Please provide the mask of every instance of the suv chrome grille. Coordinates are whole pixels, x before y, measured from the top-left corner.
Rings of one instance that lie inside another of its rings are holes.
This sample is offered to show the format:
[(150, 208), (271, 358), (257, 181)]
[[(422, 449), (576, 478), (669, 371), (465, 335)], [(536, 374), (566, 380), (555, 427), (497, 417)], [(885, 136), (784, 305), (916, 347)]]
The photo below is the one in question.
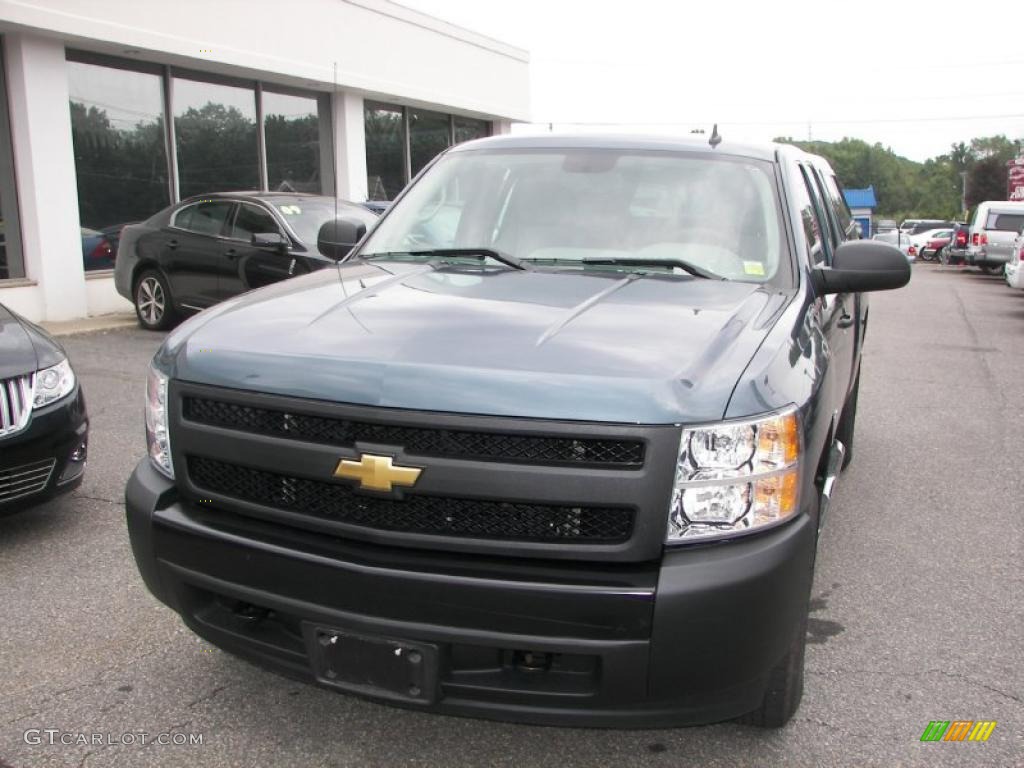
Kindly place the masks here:
[(644, 443), (640, 441), (602, 438), (579, 438), (481, 432), (382, 424), (283, 411), (196, 397), (185, 397), (183, 403), (183, 415), (187, 420), (208, 425), (330, 445), (353, 446), (357, 441), (400, 446), (408, 453), (417, 455), (543, 464), (558, 464), (629, 469), (642, 467), (644, 460)]
[(46, 487), (56, 462), (53, 458), (9, 468), (0, 469), (0, 503), (9, 501), (41, 491)]
[(577, 544), (606, 544), (626, 541), (633, 532), (633, 509), (618, 507), (573, 506), (536, 503), (521, 503), (407, 494), (402, 500), (356, 494), (349, 486), (274, 473), (198, 456), (188, 456), (189, 477), (198, 489), (276, 509), (297, 512), (327, 521), (379, 530), (444, 536), (542, 542), (571, 542)]
[(34, 394), (35, 373), (6, 379), (0, 379), (0, 437), (16, 433), (24, 429), (28, 422), (32, 409)]

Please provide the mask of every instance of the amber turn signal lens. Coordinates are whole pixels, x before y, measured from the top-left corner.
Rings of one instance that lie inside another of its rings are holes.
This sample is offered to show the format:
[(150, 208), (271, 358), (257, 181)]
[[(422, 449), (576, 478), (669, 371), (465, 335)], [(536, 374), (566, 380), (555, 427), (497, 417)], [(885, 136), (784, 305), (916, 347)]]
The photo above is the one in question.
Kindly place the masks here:
[(792, 464), (799, 458), (799, 431), (797, 413), (793, 412), (772, 419), (765, 422), (759, 427), (758, 444), (758, 453), (762, 461), (767, 464), (782, 467)]

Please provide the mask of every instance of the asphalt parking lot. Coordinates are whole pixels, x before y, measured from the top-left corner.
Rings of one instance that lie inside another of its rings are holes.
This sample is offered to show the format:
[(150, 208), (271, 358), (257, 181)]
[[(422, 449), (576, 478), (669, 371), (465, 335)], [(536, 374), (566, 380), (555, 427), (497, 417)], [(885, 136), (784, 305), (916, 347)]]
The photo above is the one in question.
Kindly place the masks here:
[[(93, 428), (87, 480), (75, 494), (0, 522), (0, 766), (343, 766), (757, 766), (1024, 765), (1024, 667), (1020, 656), (1024, 631), (1022, 543), (1024, 398), (1024, 292), (1008, 290), (999, 278), (933, 265), (917, 265), (909, 288), (872, 297), (854, 463), (843, 477), (819, 553), (809, 633), (807, 686), (801, 710), (786, 729), (770, 733), (730, 724), (659, 731), (601, 731), (529, 727), (420, 714), (374, 704), (286, 680), (218, 651), (191, 634), (146, 592), (132, 562), (122, 515), (125, 480), (143, 452), (142, 391), (146, 367), (162, 336), (131, 328), (63, 338), (86, 391)], [(111, 734), (176, 732), (202, 735), (202, 745), (113, 744), (65, 745), (33, 744), (29, 729)], [(920, 743), (929, 720), (997, 720), (988, 743)]]

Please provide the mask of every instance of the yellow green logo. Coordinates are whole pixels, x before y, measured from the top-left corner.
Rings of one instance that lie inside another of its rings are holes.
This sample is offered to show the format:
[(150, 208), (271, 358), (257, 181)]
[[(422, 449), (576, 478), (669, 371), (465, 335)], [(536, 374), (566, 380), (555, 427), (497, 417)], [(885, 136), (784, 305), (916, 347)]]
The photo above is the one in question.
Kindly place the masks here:
[(930, 721), (920, 738), (921, 742), (952, 741), (974, 741), (983, 742), (988, 740), (996, 725), (997, 721)]

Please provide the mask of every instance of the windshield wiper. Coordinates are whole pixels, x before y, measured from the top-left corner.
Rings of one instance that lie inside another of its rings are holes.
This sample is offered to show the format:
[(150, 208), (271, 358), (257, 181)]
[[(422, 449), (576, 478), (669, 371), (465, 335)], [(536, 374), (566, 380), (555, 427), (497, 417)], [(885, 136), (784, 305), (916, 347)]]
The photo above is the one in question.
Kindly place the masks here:
[(600, 265), (651, 267), (673, 267), (681, 269), (691, 275), (707, 279), (722, 280), (727, 279), (692, 263), (681, 259), (657, 258), (621, 258), (599, 257), (585, 257), (581, 260), (583, 264)]
[(399, 251), (375, 253), (362, 255), (363, 259), (385, 258), (390, 256), (435, 257), (477, 257), (483, 259), (490, 258), (514, 269), (521, 270), (527, 270), (531, 268), (516, 257), (491, 249), (482, 247), (474, 248), (459, 248), (435, 249), (399, 252)]

